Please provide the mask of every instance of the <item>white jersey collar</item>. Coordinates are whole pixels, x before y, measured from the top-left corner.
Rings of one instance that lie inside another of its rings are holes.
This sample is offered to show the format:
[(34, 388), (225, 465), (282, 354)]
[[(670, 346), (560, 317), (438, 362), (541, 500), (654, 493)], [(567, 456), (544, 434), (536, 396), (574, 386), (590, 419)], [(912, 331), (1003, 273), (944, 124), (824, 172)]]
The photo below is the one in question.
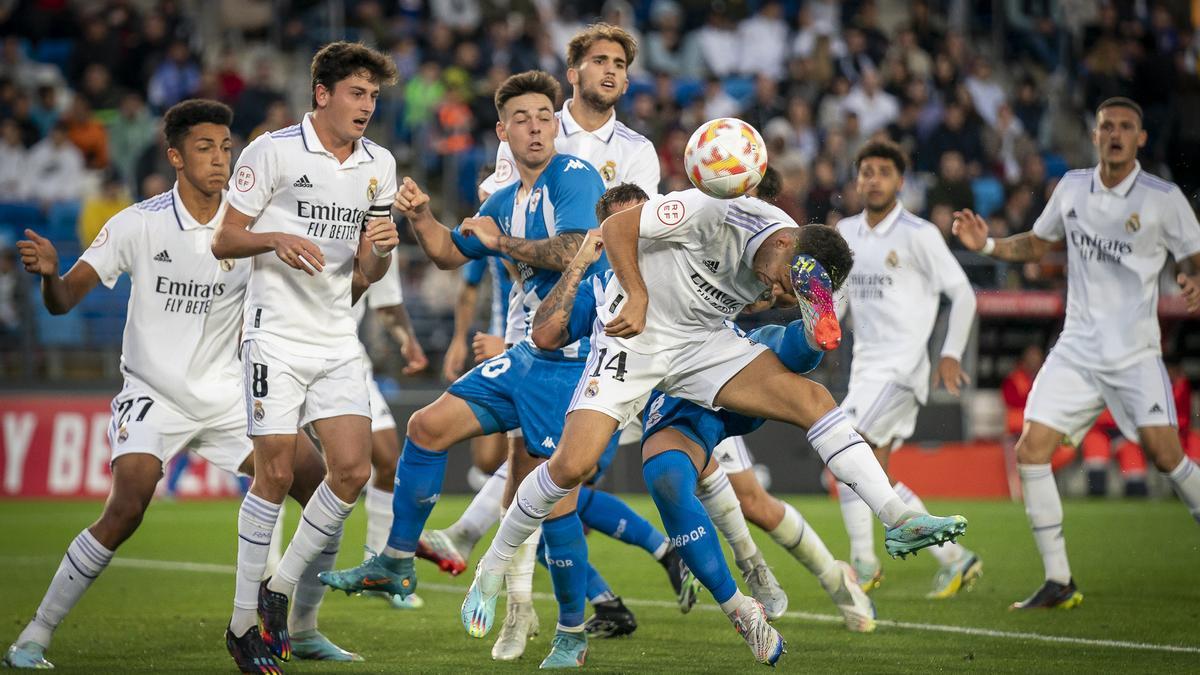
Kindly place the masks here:
[(867, 211), (862, 212), (862, 221), (865, 232), (871, 233), (881, 237), (887, 235), (898, 219), (903, 211), (903, 204), (898, 198), (893, 209), (873, 228), (867, 223)]
[(179, 184), (177, 180), (171, 189), (171, 204), (177, 224), (180, 230), (191, 230), (203, 228), (215, 228), (224, 211), (224, 190), (222, 190), (221, 203), (212, 220), (207, 223), (199, 223), (190, 213), (184, 204), (178, 189)]
[(1121, 182), (1111, 188), (1106, 187), (1101, 180), (1101, 165), (1094, 167), (1091, 188), (1091, 193), (1109, 193), (1123, 198), (1128, 196), (1133, 187), (1135, 182), (1141, 171), (1140, 161), (1135, 160), (1135, 168)]
[[(304, 116), (301, 123), (301, 136), (305, 149), (310, 152), (325, 155), (336, 160), (336, 157), (321, 144), (312, 122), (312, 112), (307, 112)], [(352, 166), (375, 159), (366, 146), (365, 140), (360, 138), (354, 145), (352, 153), (341, 166)]]
[(611, 111), (610, 118), (600, 127), (594, 131), (588, 132), (574, 120), (570, 113), (569, 105), (573, 100), (573, 98), (565, 101), (562, 107), (560, 117), (564, 135), (569, 136), (579, 132), (590, 133), (607, 144), (610, 140), (615, 130), (616, 119), (615, 108)]

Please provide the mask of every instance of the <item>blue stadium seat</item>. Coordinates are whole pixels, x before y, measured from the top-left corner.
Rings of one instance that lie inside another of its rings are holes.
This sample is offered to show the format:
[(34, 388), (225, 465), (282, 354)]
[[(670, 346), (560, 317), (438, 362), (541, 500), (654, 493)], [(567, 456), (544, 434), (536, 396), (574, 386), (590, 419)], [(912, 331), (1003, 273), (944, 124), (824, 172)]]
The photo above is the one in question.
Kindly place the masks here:
[(40, 209), (36, 204), (23, 202), (2, 202), (0, 206), (0, 223), (21, 229), (30, 228), (37, 230), (44, 225), (44, 219)]
[(47, 219), (47, 232), (45, 236), (57, 240), (77, 240), (77, 226), (81, 210), (81, 202), (72, 201), (57, 203), (51, 206)]
[(685, 107), (691, 104), (693, 100), (703, 95), (704, 84), (701, 81), (693, 79), (685, 79), (681, 78), (676, 80), (674, 94), (676, 101), (680, 106)]
[(74, 41), (67, 39), (43, 39), (36, 46), (33, 53), (33, 58), (37, 61), (57, 65), (63, 72), (67, 71), (74, 50)]
[(745, 77), (728, 77), (723, 80), (722, 85), (725, 93), (742, 105), (748, 104), (754, 93), (754, 83), (753, 79)]
[(1002, 207), (1004, 203), (1004, 188), (1000, 181), (991, 176), (983, 176), (973, 180), (971, 185), (974, 198), (974, 205), (975, 211), (985, 218), (990, 216)]
[(1045, 152), (1042, 156), (1046, 171), (1047, 177), (1054, 178), (1061, 178), (1071, 167), (1062, 156), (1049, 152)]
[(74, 312), (59, 316), (53, 316), (44, 308), (39, 290), (35, 284), (31, 289), (30, 305), (33, 306), (36, 331), (36, 343), (42, 346), (75, 347), (84, 345), (84, 320), (81, 314)]

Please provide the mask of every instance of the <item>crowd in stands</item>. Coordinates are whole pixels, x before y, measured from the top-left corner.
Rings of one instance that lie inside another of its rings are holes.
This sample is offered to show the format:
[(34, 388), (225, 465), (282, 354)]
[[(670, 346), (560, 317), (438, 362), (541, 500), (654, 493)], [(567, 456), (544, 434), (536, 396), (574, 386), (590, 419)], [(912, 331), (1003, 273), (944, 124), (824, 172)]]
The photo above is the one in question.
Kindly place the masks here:
[[(169, 188), (174, 175), (166, 161), (158, 117), (170, 105), (193, 96), (217, 98), (234, 107), (235, 151), (257, 135), (295, 123), (309, 105), (308, 59), (320, 43), (339, 38), (359, 39), (392, 53), (402, 81), (384, 96), (369, 135), (392, 148), (402, 169), (431, 186), (447, 219), (469, 215), (476, 205), (475, 187), (496, 153), (494, 89), (508, 74), (532, 68), (548, 70), (566, 83), (565, 44), (577, 29), (598, 18), (627, 28), (641, 46), (619, 114), (624, 123), (655, 141), (662, 162), (662, 191), (686, 188), (681, 151), (693, 129), (708, 118), (737, 115), (760, 129), (784, 181), (778, 204), (801, 222), (833, 222), (862, 208), (853, 185), (852, 157), (864, 141), (881, 134), (900, 142), (912, 159), (902, 198), (907, 208), (928, 218), (948, 235), (952, 211), (968, 206), (986, 215), (996, 236), (1029, 230), (1063, 172), (1095, 162), (1088, 134), (1095, 104), (1111, 95), (1130, 95), (1144, 106), (1150, 139), (1140, 158), (1145, 168), (1178, 183), (1195, 204), (1200, 179), (1199, 11), (1189, 2), (1095, 2), (1079, 0), (782, 0), (621, 0), (570, 2), (547, 0), (364, 0), (327, 3), (250, 1), (177, 2), (21, 0), (0, 3), (0, 341), (22, 302), (8, 249), (23, 227), (38, 223), (56, 240), (85, 247), (112, 212)], [(415, 253), (409, 256), (408, 282), (439, 319), (426, 333), (445, 336), (455, 280), (439, 276)], [(1062, 287), (1061, 265), (1033, 265), (1006, 271), (964, 253), (963, 259), (983, 268), (971, 279), (983, 286)]]

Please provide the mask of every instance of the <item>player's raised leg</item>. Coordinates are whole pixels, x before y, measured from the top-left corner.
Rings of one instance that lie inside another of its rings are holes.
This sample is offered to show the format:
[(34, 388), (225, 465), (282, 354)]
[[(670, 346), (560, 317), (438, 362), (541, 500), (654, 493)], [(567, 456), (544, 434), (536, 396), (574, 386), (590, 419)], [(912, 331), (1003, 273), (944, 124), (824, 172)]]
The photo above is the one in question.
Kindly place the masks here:
[(487, 479), (460, 516), (452, 525), (442, 530), (427, 530), (422, 532), (415, 555), (435, 563), (441, 570), (456, 576), (466, 569), (466, 561), (478, 541), (500, 518), (503, 510), (501, 505), (509, 470), (508, 462), (500, 465)]
[(937, 517), (911, 509), (895, 492), (869, 446), (855, 430), (824, 387), (791, 372), (772, 354), (763, 353), (724, 385), (715, 399), (718, 405), (743, 414), (788, 422), (808, 429), (808, 439), (836, 478), (858, 493), (887, 527), (885, 546), (892, 556), (905, 556), (926, 547), (953, 540), (965, 532), (966, 520), (960, 516)]

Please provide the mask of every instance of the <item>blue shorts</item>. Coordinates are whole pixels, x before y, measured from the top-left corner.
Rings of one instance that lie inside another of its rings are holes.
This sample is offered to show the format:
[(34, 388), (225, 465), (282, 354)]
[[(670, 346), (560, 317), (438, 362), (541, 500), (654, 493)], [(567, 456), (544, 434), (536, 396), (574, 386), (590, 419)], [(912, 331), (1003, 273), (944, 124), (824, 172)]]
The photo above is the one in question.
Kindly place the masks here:
[[(575, 389), (585, 370), (586, 362), (581, 360), (565, 360), (542, 356), (528, 343), (520, 342), (499, 355), (480, 364), (453, 383), (446, 391), (468, 403), (483, 429), (485, 435), (519, 428), (525, 440), (527, 451), (531, 456), (549, 458), (558, 447), (568, 407)], [(604, 470), (611, 461), (618, 440), (615, 434), (599, 463), (600, 471)]]
[(659, 431), (672, 428), (678, 431), (699, 445), (705, 453), (705, 462), (710, 459), (715, 447), (727, 437), (747, 435), (759, 427), (766, 421), (760, 418), (752, 418), (724, 410), (714, 411), (687, 400), (667, 395), (655, 389), (651, 395), (643, 414), (643, 442)]

